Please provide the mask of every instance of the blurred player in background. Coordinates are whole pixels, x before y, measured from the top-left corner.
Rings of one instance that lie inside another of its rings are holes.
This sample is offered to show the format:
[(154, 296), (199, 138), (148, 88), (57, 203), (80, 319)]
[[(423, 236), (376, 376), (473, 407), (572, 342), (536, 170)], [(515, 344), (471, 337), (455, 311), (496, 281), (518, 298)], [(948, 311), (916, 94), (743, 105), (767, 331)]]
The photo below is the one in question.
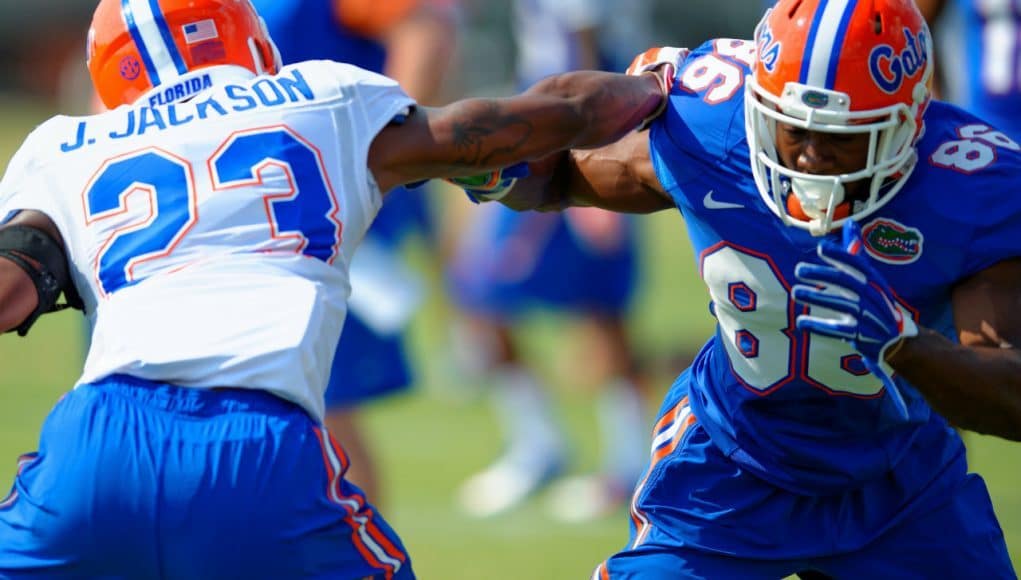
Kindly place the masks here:
[[(942, 30), (936, 30), (936, 40), (944, 39), (951, 50), (940, 50), (940, 89), (943, 97), (954, 102), (988, 122), (1014, 139), (1021, 139), (1021, 5), (1012, 0), (915, 0), (930, 26), (937, 22), (953, 27), (954, 35)], [(938, 42), (937, 48), (944, 48)]]
[(837, 578), (1015, 578), (1003, 536), (982, 478), (967, 472), (964, 446), (940, 413), (963, 428), (1021, 440), (1021, 166), (1021, 145), (963, 109), (929, 99), (933, 55), (928, 28), (912, 0), (780, 0), (757, 26), (753, 41), (716, 38), (692, 51), (653, 48), (635, 60), (633, 72), (679, 67), (667, 108), (649, 127), (602, 149), (565, 154), (531, 165), (532, 177), (500, 195), (513, 207), (558, 209), (575, 203), (637, 213), (677, 208), (684, 217), (718, 329), (667, 395), (654, 430), (650, 466), (632, 498), (630, 543), (597, 568), (592, 578), (780, 578), (805, 571)]
[[(412, 372), (404, 349), (403, 332), (421, 297), (422, 281), (407, 267), (399, 254), (401, 241), (416, 231), (428, 238), (434, 235), (424, 192), (400, 187), (390, 192), (351, 265), (352, 287), (350, 310), (334, 360), (326, 396), (327, 410), (325, 424), (352, 460), (347, 477), (378, 505), (382, 504), (378, 467), (360, 421), (359, 407), (366, 402), (406, 390), (412, 384)], [(442, 85), (455, 51), (458, 29), (455, 0), (253, 0), (253, 4), (265, 20), (269, 32), (279, 48), (284, 64), (316, 59), (329, 59), (350, 64), (394, 78), (408, 95), (422, 105), (434, 105), (442, 98)]]
[(662, 109), (666, 78), (655, 75), (632, 77), (591, 72), (554, 77), (510, 99), (470, 99), (439, 108), (418, 107), (391, 79), (340, 62), (307, 61), (281, 68), (278, 52), (248, 0), (101, 0), (87, 38), (89, 71), (108, 112), (84, 117), (54, 116), (36, 129), (14, 155), (0, 185), (0, 330), (27, 333), (37, 318), (52, 309), (61, 293), (86, 312), (93, 335), (83, 375), (46, 418), (37, 452), (23, 457), (10, 495), (0, 501), (0, 577), (212, 578), (251, 577), (412, 578), (411, 562), (399, 539), (358, 489), (344, 478), (350, 460), (323, 426), (325, 388), (347, 309), (350, 260), (382, 203), (383, 192), (422, 179), (480, 173), (573, 146), (596, 146), (617, 139)]
[[(635, 227), (630, 218), (596, 209), (576, 208), (560, 214), (518, 213), (495, 204), (473, 213), (453, 256), (450, 277), (453, 301), (468, 316), (466, 349), (479, 361), (493, 388), (491, 399), (506, 441), (504, 453), (489, 467), (468, 479), (458, 493), (459, 504), (470, 514), (487, 517), (511, 509), (569, 468), (570, 447), (556, 417), (551, 397), (523, 353), (515, 328), (529, 310), (543, 306), (580, 316), (585, 338), (584, 360), (574, 362), (586, 370), (572, 375), (594, 384), (601, 464), (595, 474), (562, 479), (552, 491), (550, 505), (554, 515), (570, 520), (585, 520), (606, 514), (625, 500), (645, 464), (643, 449), (648, 426), (625, 317), (638, 280), (638, 251)], [(521, 88), (552, 74), (578, 69), (624, 70), (647, 36), (649, 4), (643, 0), (629, 3), (623, 15), (615, 4), (604, 0), (516, 0), (513, 4), (517, 83)]]

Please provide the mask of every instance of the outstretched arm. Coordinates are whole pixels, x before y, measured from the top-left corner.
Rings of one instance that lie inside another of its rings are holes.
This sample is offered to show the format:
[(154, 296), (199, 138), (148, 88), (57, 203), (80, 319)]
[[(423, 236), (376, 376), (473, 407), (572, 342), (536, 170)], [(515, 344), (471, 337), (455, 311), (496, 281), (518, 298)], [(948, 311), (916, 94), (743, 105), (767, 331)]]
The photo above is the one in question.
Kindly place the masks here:
[(655, 174), (650, 156), (648, 131), (634, 132), (611, 144), (597, 149), (562, 152), (530, 164), (530, 176), (518, 180), (514, 187), (500, 202), (515, 210), (528, 210), (553, 211), (572, 206), (589, 206), (625, 213), (650, 213), (674, 207), (674, 202), (664, 190)]
[[(486, 184), (480, 189), (476, 183), (467, 184), (458, 179), (454, 181), (476, 199), (498, 200), (512, 209), (550, 211), (572, 206), (590, 206), (626, 213), (649, 213), (676, 206), (671, 197), (664, 191), (654, 171), (649, 149), (649, 132), (644, 130), (654, 118), (654, 114), (647, 117), (640, 130), (601, 148), (561, 151), (528, 165), (528, 178), (506, 179), (506, 175), (521, 173), (516, 166), (505, 173), (499, 171), (476, 180)], [(627, 69), (627, 75), (639, 77), (654, 75), (664, 82), (664, 92), (668, 93), (676, 72), (689, 55), (688, 49), (673, 47), (654, 47), (638, 55)], [(656, 114), (667, 105), (663, 100)]]
[(377, 135), (369, 150), (369, 167), (383, 192), (401, 184), (431, 178), (473, 175), (502, 168), (523, 161), (541, 158), (567, 148), (594, 148), (620, 139), (660, 108), (665, 98), (665, 82), (657, 73), (636, 76), (590, 71), (580, 71), (553, 76), (541, 81), (521, 95), (498, 99), (465, 99), (440, 108), (419, 108), (402, 124), (388, 126)]

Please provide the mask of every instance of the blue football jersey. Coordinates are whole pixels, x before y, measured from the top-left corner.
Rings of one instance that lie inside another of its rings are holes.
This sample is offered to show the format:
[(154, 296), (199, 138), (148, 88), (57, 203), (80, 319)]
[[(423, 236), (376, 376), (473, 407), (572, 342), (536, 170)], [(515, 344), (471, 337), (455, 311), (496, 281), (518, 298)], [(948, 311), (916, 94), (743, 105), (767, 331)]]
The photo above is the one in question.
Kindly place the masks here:
[(1012, 0), (957, 0), (956, 7), (960, 14), (960, 21), (963, 28), (964, 76), (956, 83), (960, 88), (961, 105), (1015, 139), (1021, 139), (1021, 40), (1021, 8)]
[[(791, 300), (795, 265), (802, 260), (816, 261), (818, 239), (801, 230), (786, 226), (766, 206), (756, 188), (750, 168), (744, 120), (744, 81), (753, 58), (753, 43), (721, 38), (698, 47), (678, 72), (667, 110), (651, 127), (650, 149), (657, 176), (684, 216), (701, 275), (709, 291), (718, 328), (693, 363), (692, 408), (723, 452), (746, 468), (777, 485), (797, 492), (818, 493), (846, 489), (882, 473), (894, 466), (932, 412), (919, 393), (897, 377), (910, 411), (906, 420), (898, 416), (879, 379), (867, 372), (860, 356), (847, 342), (797, 331), (794, 319), (807, 308)], [(945, 103), (933, 102), (928, 110), (916, 168), (901, 191), (879, 211), (861, 222), (866, 250), (876, 268), (895, 290), (900, 308), (919, 323), (954, 339), (950, 293), (954, 284), (1002, 259), (1021, 255), (1021, 158), (1019, 145), (974, 116)]]

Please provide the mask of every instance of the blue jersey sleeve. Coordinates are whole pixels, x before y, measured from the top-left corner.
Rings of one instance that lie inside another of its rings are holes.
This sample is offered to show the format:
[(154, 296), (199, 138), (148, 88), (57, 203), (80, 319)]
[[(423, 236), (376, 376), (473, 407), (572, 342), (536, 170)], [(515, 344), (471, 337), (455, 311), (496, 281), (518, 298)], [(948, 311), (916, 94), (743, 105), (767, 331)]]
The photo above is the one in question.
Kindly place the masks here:
[(919, 148), (923, 160), (927, 159), (928, 164), (920, 169), (930, 176), (924, 183), (924, 199), (931, 213), (953, 216), (953, 229), (943, 235), (954, 237), (961, 254), (957, 273), (961, 280), (1005, 259), (1021, 257), (1021, 145), (986, 121), (951, 105), (935, 102), (926, 113), (926, 134)]

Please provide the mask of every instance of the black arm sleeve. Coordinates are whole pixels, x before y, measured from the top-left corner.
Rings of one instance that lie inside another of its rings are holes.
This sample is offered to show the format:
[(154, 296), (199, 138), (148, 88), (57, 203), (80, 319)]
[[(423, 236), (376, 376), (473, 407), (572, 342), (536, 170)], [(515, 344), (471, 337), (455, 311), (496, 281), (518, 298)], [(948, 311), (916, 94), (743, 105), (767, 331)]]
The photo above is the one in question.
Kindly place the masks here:
[[(0, 229), (0, 256), (12, 261), (28, 274), (35, 286), (38, 294), (38, 307), (15, 329), (20, 336), (25, 336), (33, 324), (42, 314), (70, 307), (83, 309), (83, 304), (71, 281), (65, 252), (59, 243), (46, 233), (36, 228), (28, 226), (8, 226)], [(57, 305), (57, 300), (63, 291), (67, 304)]]

